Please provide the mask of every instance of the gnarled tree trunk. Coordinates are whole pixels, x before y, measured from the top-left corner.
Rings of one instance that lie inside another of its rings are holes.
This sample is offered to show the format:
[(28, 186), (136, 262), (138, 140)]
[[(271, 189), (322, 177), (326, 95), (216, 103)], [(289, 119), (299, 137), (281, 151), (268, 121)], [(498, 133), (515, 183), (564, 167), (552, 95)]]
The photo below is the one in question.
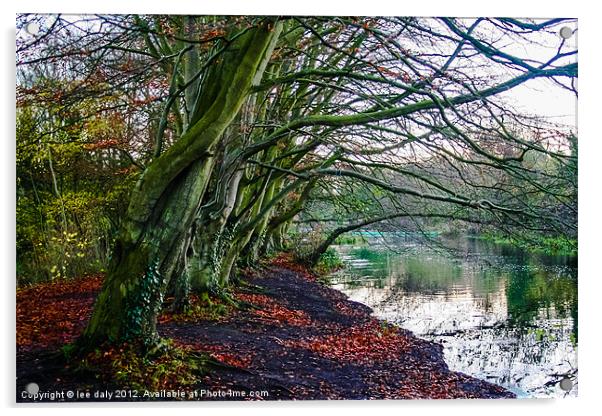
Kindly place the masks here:
[(203, 196), (213, 164), (212, 150), (236, 116), (248, 95), (253, 81), (264, 69), (278, 32), (272, 23), (265, 23), (241, 35), (230, 45), (221, 62), (204, 83), (205, 92), (198, 98), (202, 101), (202, 110), (191, 117), (191, 125), (181, 138), (146, 168), (131, 196), (127, 214), (117, 239), (111, 266), (94, 308), (93, 315), (80, 340), (81, 347), (85, 348), (105, 342), (132, 341), (147, 345), (157, 341), (156, 321), (167, 285), (166, 273), (178, 257), (182, 239), (191, 225)]

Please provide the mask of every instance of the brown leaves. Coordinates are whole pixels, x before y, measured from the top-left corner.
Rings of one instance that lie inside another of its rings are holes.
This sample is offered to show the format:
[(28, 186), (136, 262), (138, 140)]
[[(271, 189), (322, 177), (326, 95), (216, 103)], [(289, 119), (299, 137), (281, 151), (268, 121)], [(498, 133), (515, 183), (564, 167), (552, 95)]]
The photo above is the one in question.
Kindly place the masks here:
[(286, 346), (294, 348), (305, 348), (325, 358), (334, 359), (347, 362), (362, 363), (370, 364), (370, 363), (387, 361), (404, 353), (411, 345), (411, 340), (393, 327), (384, 328), (375, 321), (370, 321), (362, 325), (346, 328), (338, 333), (303, 340), (285, 341)]
[(301, 277), (307, 280), (312, 281), (316, 281), (316, 276), (312, 273), (304, 266), (294, 262), (292, 255), (289, 253), (281, 253), (271, 261), (271, 265), (288, 269), (297, 273)]
[(209, 354), (214, 359), (225, 364), (235, 367), (244, 369), (249, 367), (253, 359), (253, 355), (248, 352), (243, 353), (233, 348), (220, 344), (187, 343), (177, 342), (180, 347), (189, 350)]
[(199, 40), (199, 41), (203, 42), (207, 42), (217, 38), (223, 37), (226, 35), (226, 31), (224, 29), (220, 28), (214, 28), (210, 30), (208, 30), (200, 35)]
[(252, 304), (260, 308), (250, 312), (253, 317), (262, 321), (281, 324), (285, 324), (293, 326), (306, 326), (311, 325), (311, 320), (308, 314), (304, 311), (288, 309), (267, 296), (258, 294), (246, 294), (240, 293), (235, 296), (240, 300)]
[(114, 139), (106, 139), (102, 140), (98, 140), (97, 142), (85, 144), (84, 148), (89, 151), (102, 149), (113, 148), (119, 145), (120, 143), (118, 140)]
[(89, 318), (94, 300), (102, 284), (104, 275), (95, 275), (67, 281), (62, 280), (17, 290), (16, 311), (17, 346), (22, 349), (45, 348), (52, 346), (59, 346), (71, 342), (80, 334)]
[[(440, 345), (415, 337), (407, 331), (371, 317), (369, 309), (349, 301), (344, 295), (317, 282), (314, 275), (292, 262), (290, 255), (280, 255), (272, 265), (296, 271), (292, 273), (278, 268), (263, 270), (248, 281), (252, 285), (260, 282), (268, 294), (234, 292), (235, 299), (254, 305), (258, 309), (242, 309), (216, 321), (209, 310), (225, 306), (216, 300), (200, 299), (193, 296), (191, 314), (184, 316), (164, 314), (158, 319), (163, 335), (173, 339), (168, 348), (150, 357), (143, 355), (134, 345), (102, 346), (84, 358), (87, 364), (102, 380), (130, 388), (141, 386), (154, 389), (181, 389), (193, 385), (216, 390), (255, 388), (262, 382), (270, 391), (270, 399), (286, 398), (297, 399), (397, 399), (422, 398), (510, 397), (502, 389), (458, 373), (450, 372), (445, 363)], [(81, 331), (89, 318), (94, 298), (102, 283), (103, 276), (92, 276), (86, 278), (39, 285), (17, 290), (17, 342), (19, 351), (56, 347), (73, 340)], [(216, 367), (215, 371), (204, 373), (206, 354), (222, 363), (245, 371)]]
[(334, 304), (334, 308), (342, 314), (346, 316), (355, 317), (360, 317), (365, 315), (365, 312), (356, 308), (354, 308), (350, 305), (348, 301), (335, 301)]

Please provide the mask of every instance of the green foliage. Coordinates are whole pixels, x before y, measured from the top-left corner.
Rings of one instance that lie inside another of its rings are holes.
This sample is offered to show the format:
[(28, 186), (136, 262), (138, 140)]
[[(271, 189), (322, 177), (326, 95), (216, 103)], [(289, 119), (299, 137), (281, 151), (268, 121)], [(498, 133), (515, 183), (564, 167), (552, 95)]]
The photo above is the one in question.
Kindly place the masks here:
[[(102, 271), (106, 268), (110, 254), (115, 226), (113, 220), (106, 215), (105, 206), (90, 194), (85, 192), (68, 193), (61, 199), (49, 197), (47, 202), (40, 205), (28, 197), (19, 198), (17, 204), (17, 273), (20, 283), (75, 277), (84, 274)], [(63, 221), (63, 208), (65, 213), (66, 221)]]
[[(390, 228), (429, 231), (433, 225), (459, 228), (446, 218), (467, 214), (457, 208), (470, 210), (477, 224), (517, 212), (528, 206), (534, 215), (509, 217), (518, 229), (538, 229), (540, 220), (558, 216), (561, 224), (574, 222), (571, 188), (576, 179), (576, 142), (569, 144), (575, 163), (565, 170), (561, 159), (544, 150), (547, 140), (529, 141), (500, 123), (499, 132), (485, 123), (486, 109), (476, 104), (527, 79), (519, 77), (502, 84), (487, 72), (481, 74), (482, 58), (461, 56), (463, 72), (433, 78), (432, 70), (443, 57), (429, 53), (430, 46), (416, 41), (421, 25), (413, 21), (409, 33), (406, 21), (372, 19), (351, 24), (345, 19), (298, 19), (290, 21), (259, 17), (241, 23), (238, 19), (211, 17), (213, 37), (205, 38), (200, 22), (171, 20), (172, 26), (139, 31), (145, 24), (155, 27), (157, 17), (115, 17), (103, 23), (132, 33), (125, 48), (113, 48), (124, 39), (112, 39), (108, 31), (86, 33), (89, 22), (77, 36), (59, 25), (38, 42), (22, 45), (28, 59), (18, 60), (17, 161), (17, 269), (19, 282), (66, 278), (106, 268), (115, 233), (129, 203), (123, 229), (124, 242), (139, 241), (161, 245), (165, 252), (187, 244), (179, 244), (188, 231), (202, 234), (216, 218), (214, 213), (230, 211), (212, 234), (203, 238), (199, 270), (211, 270), (200, 276), (212, 292), (219, 292), (229, 280), (231, 266), (239, 256), (249, 265), (256, 252), (245, 253), (245, 247), (261, 247), (266, 225), (300, 200), (310, 208), (294, 212), (304, 220), (301, 224), (328, 224), (293, 236), (294, 258), (302, 261), (322, 252), (327, 231), (362, 220), (373, 227), (362, 232), (368, 235), (386, 230), (370, 218), (390, 218)], [(123, 325), (138, 339), (154, 321), (168, 277), (159, 275), (158, 268), (167, 258), (141, 257), (118, 264), (104, 289), (96, 310), (101, 311), (122, 293), (127, 296)], [(457, 125), (430, 117), (442, 104), (432, 96), (435, 90), (451, 92), (445, 106), (465, 121)], [(431, 32), (427, 27), (422, 35), (434, 37), (438, 50), (457, 50), (456, 37)], [(317, 267), (326, 273), (343, 265), (334, 249), (320, 257)], [(576, 65), (538, 71), (535, 76), (576, 75)], [(417, 69), (398, 58), (411, 49), (425, 60)], [(541, 244), (561, 251), (570, 246), (571, 239), (541, 239)], [(459, 95), (464, 72), (474, 75), (475, 90)], [(87, 39), (81, 54), (63, 53), (65, 45), (78, 44), (79, 35)], [(292, 192), (306, 179), (319, 185), (309, 194)], [(187, 34), (202, 41), (185, 46), (173, 34)], [(281, 41), (278, 37), (283, 25), (300, 25), (297, 38), (289, 27)], [(435, 134), (414, 138), (416, 123)], [(417, 221), (386, 216), (398, 213), (416, 213)], [(236, 172), (243, 172), (243, 179), (221, 188)], [(132, 187), (139, 166), (144, 166), (144, 179)], [(380, 47), (375, 63), (361, 57)], [(444, 219), (424, 221), (419, 218), (441, 212)], [(404, 37), (402, 49), (385, 39)], [(330, 41), (343, 45), (342, 49), (322, 47)], [(357, 37), (358, 24), (362, 24), (367, 33)], [(193, 84), (179, 89), (195, 73)], [(218, 53), (225, 38), (229, 46)], [(341, 237), (338, 242), (350, 242), (352, 237)], [(187, 260), (185, 250), (177, 258)]]
[(533, 252), (538, 252), (553, 255), (577, 255), (578, 244), (576, 239), (569, 238), (565, 236), (555, 236), (523, 235), (522, 237), (514, 236), (506, 236), (499, 233), (483, 233), (481, 237), (499, 244), (508, 244), (518, 248), (524, 249)]
[(363, 243), (365, 241), (363, 237), (360, 235), (351, 234), (347, 233), (340, 236), (336, 238), (334, 244), (338, 245), (355, 244)]
[(319, 227), (307, 232), (299, 232), (288, 234), (291, 241), (290, 245), (292, 249), (294, 259), (298, 262), (302, 262), (317, 249), (325, 237), (325, 235), (320, 227)]
[(559, 236), (557, 237), (546, 237), (542, 238), (540, 243), (543, 251), (547, 253), (554, 254), (562, 254), (577, 255), (577, 241), (563, 236)]
[(393, 324), (384, 319), (379, 321), (380, 323), (380, 329), (382, 336), (389, 336), (397, 333), (398, 332), (398, 328)]
[[(133, 172), (122, 174), (118, 169), (120, 163), (110, 165), (103, 161), (102, 149), (93, 151), (83, 138), (90, 138), (90, 130), (76, 131), (61, 129), (59, 120), (53, 121), (33, 106), (17, 109), (17, 193), (16, 216), (17, 277), (19, 284), (64, 278), (71, 278), (84, 274), (101, 272), (106, 269), (120, 217), (126, 208), (127, 196), (137, 175)], [(58, 129), (52, 136), (42, 135), (44, 129)]]
[(569, 337), (570, 341), (573, 346), (573, 347), (577, 346), (577, 337), (575, 333), (573, 332), (571, 332)]
[(201, 320), (218, 321), (229, 316), (234, 310), (232, 306), (221, 303), (219, 299), (215, 300), (210, 299), (209, 294), (204, 292), (199, 300), (192, 300), (191, 305), (181, 312), (166, 316), (166, 319), (172, 320), (176, 322), (197, 322)]
[(120, 347), (110, 346), (106, 348), (98, 349), (86, 356), (79, 364), (80, 369), (94, 372), (110, 383), (116, 382), (122, 388), (142, 391), (146, 390), (155, 391), (173, 389), (194, 386), (202, 375), (206, 374), (209, 361), (208, 357), (194, 352), (186, 348), (175, 346), (171, 340), (162, 340), (160, 345), (153, 351), (143, 351), (132, 345), (126, 344)]
[(321, 255), (319, 260), (315, 268), (319, 274), (324, 275), (332, 272), (343, 267), (344, 263), (338, 253), (334, 248), (330, 247)]
[[(127, 332), (124, 337), (126, 339), (137, 339), (149, 345), (156, 341), (155, 339), (149, 339), (146, 330), (152, 319), (159, 312), (162, 301), (161, 293), (162, 279), (159, 271), (158, 262), (155, 262), (148, 267), (142, 278), (135, 282), (135, 286), (129, 288), (123, 287), (126, 293), (127, 299), (126, 315), (127, 323), (124, 327)], [(144, 256), (141, 256), (141, 261), (144, 261)]]

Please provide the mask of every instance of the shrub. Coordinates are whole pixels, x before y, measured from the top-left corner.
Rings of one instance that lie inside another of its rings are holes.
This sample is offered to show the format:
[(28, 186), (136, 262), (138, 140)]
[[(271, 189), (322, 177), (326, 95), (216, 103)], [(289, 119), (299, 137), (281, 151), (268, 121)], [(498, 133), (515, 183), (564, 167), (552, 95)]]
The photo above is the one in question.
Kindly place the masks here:
[(330, 247), (321, 255), (319, 260), (316, 266), (316, 270), (319, 274), (323, 275), (328, 274), (343, 267), (344, 263), (338, 253), (334, 248)]

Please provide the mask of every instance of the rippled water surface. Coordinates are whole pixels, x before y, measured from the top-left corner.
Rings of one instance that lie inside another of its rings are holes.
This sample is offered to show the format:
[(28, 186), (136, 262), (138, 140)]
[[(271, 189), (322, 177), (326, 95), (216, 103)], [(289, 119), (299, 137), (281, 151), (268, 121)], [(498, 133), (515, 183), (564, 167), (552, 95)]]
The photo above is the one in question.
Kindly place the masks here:
[[(368, 244), (335, 246), (349, 267), (332, 275), (332, 286), (346, 293), (352, 299), (372, 307), (377, 316), (411, 330), (417, 335), (443, 344), (446, 360), (450, 368), (505, 386), (521, 397), (558, 397), (577, 395), (577, 261), (576, 257), (537, 255), (472, 238), (464, 238), (444, 242), (455, 249), (453, 254), (425, 244), (399, 239), (394, 242), (369, 237)], [(559, 381), (567, 376), (575, 385), (568, 393), (561, 389)]]

